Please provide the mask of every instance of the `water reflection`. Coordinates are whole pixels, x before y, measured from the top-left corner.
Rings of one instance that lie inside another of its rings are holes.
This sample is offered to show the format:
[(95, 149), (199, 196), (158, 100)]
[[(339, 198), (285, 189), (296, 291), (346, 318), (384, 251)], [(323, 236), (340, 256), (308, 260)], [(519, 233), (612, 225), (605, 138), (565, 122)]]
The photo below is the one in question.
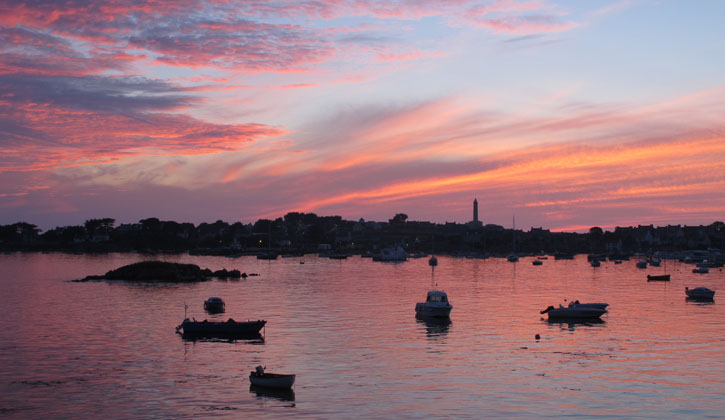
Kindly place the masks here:
[(198, 341), (215, 342), (222, 342), (233, 343), (239, 341), (244, 341), (253, 344), (264, 344), (265, 339), (260, 333), (250, 334), (240, 334), (218, 333), (178, 333), (184, 341), (190, 341), (194, 342)]
[(452, 323), (449, 318), (434, 318), (422, 317), (416, 316), (416, 321), (420, 324), (424, 325), (426, 330), (426, 336), (429, 337), (445, 336), (448, 332)]
[[(64, 281), (102, 272), (142, 259), (136, 254), (111, 254), (105, 257), (18, 253), (0, 257), (0, 308), (0, 418), (85, 418), (90, 406), (98, 418), (282, 418), (290, 416), (326, 419), (350, 417), (377, 418), (478, 417), (483, 413), (495, 418), (589, 417), (661, 419), (681, 417), (685, 406), (695, 418), (722, 418), (723, 395), (709, 391), (725, 389), (722, 334), (725, 305), (684, 300), (684, 286), (704, 282), (684, 267), (668, 287), (648, 285), (632, 262), (597, 270), (597, 281), (591, 281), (587, 258), (547, 262), (538, 268), (527, 262), (511, 266), (502, 257), (483, 261), (442, 257), (434, 271), (423, 259), (393, 266), (351, 257), (341, 263), (308, 255), (304, 266), (295, 261), (258, 262), (255, 257), (241, 257), (233, 268), (263, 274), (240, 283), (211, 281), (193, 285), (154, 287), (102, 282), (72, 283)], [(235, 337), (177, 337), (171, 331), (185, 317), (182, 302), (193, 302), (190, 316), (202, 314), (202, 302), (210, 296), (221, 296), (230, 303), (226, 311), (236, 319), (262, 318), (274, 323), (274, 338), (268, 344), (258, 336), (247, 342)], [(601, 320), (543, 322), (538, 311), (566, 296), (592, 302), (607, 301), (615, 310)], [(294, 392), (250, 388), (244, 366), (253, 366), (272, 360), (305, 378)], [(445, 288), (454, 305), (455, 330), (449, 320), (413, 319), (413, 306), (436, 282)], [(167, 257), (217, 270), (230, 263), (225, 258), (186, 256)], [(713, 271), (707, 277), (708, 286), (724, 290), (725, 272)], [(299, 389), (301, 404), (292, 409)], [(535, 345), (535, 332), (544, 337)], [(517, 350), (528, 344), (531, 351)]]
[(291, 389), (275, 389), (271, 388), (259, 387), (254, 385), (250, 385), (250, 393), (256, 394), (257, 397), (263, 399), (267, 398), (274, 399), (281, 401), (295, 401), (295, 392)]
[(687, 297), (685, 298), (686, 302), (691, 303), (698, 305), (711, 305), (715, 303), (714, 298), (707, 298), (691, 297)]
[(599, 325), (607, 323), (603, 320), (598, 318), (578, 319), (574, 318), (566, 319), (546, 319), (542, 318), (542, 321), (550, 325), (558, 324), (561, 329), (567, 329), (573, 331), (578, 327), (592, 327), (596, 325)]

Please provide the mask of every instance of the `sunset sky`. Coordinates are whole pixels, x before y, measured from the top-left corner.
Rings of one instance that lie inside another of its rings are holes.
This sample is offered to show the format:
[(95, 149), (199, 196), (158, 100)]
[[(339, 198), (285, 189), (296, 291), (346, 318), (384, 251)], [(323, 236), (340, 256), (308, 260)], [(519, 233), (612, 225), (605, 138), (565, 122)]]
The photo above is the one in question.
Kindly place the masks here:
[(0, 7), (0, 224), (26, 221), (47, 229), (107, 216), (125, 224), (149, 217), (195, 223), (220, 220), (248, 223), (297, 211), (385, 222), (401, 211), (412, 220), (464, 223), (472, 219), (472, 200), (478, 198), (480, 220), (510, 227), (515, 214), (517, 228), (540, 227), (572, 231), (644, 224), (708, 224), (725, 218), (725, 1), (707, 1), (399, 0), (221, 1), (26, 1), (4, 0)]

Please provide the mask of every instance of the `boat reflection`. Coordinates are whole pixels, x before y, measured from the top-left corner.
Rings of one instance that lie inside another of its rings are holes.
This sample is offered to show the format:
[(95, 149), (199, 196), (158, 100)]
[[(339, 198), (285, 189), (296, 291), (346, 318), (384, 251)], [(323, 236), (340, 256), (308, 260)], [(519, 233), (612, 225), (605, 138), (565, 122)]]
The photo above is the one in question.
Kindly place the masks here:
[(198, 341), (213, 342), (227, 342), (232, 343), (238, 341), (245, 341), (251, 344), (264, 344), (264, 337), (260, 333), (248, 334), (211, 333), (179, 333), (184, 341), (190, 341), (194, 342)]
[(420, 324), (424, 325), (426, 330), (426, 335), (429, 337), (445, 336), (448, 332), (452, 323), (450, 318), (438, 318), (424, 317), (416, 316), (416, 321)]
[(541, 318), (542, 322), (551, 325), (559, 324), (558, 325), (561, 329), (565, 328), (572, 331), (576, 329), (576, 327), (590, 327), (599, 326), (607, 323), (603, 320), (598, 318), (588, 318), (579, 319), (575, 318), (561, 319), (547, 319)]
[(254, 385), (250, 385), (250, 393), (256, 394), (257, 397), (262, 399), (267, 398), (275, 399), (281, 401), (295, 401), (295, 395), (293, 389), (276, 389), (256, 386)]
[(691, 303), (698, 305), (710, 305), (715, 303), (714, 298), (691, 297), (690, 297), (685, 297), (686, 302)]

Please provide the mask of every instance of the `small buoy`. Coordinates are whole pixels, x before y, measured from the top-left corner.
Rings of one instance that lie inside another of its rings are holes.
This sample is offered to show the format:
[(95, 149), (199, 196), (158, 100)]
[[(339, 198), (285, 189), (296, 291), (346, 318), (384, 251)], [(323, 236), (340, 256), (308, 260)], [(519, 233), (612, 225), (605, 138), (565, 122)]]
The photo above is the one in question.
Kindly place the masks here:
[(535, 338), (536, 340), (540, 340), (540, 336), (537, 332), (537, 334), (535, 334)]

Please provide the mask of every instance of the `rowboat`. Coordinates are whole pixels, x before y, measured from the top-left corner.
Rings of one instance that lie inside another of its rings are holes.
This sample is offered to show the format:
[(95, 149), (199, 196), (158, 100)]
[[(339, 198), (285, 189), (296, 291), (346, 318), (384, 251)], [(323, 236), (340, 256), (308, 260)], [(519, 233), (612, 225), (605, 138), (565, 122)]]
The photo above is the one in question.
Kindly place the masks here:
[(296, 375), (292, 374), (278, 374), (265, 372), (263, 366), (257, 366), (254, 371), (250, 372), (249, 378), (252, 385), (261, 387), (279, 389), (291, 389), (295, 381)]
[(670, 281), (670, 275), (668, 274), (664, 274), (666, 275), (647, 275), (647, 280), (650, 281)]

